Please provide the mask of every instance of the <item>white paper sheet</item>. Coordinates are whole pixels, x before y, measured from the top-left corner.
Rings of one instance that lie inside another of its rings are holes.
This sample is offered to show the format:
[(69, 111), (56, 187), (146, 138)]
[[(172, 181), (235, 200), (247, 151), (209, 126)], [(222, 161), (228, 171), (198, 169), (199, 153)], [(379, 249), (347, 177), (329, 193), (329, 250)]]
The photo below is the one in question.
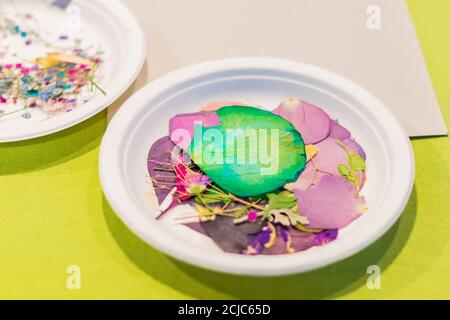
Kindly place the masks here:
[(147, 34), (148, 44), (147, 62), (138, 80), (122, 99), (111, 108), (111, 115), (118, 108), (127, 96), (148, 82), (176, 68), (207, 60), (246, 56), (266, 56), (283, 58), (310, 63), (336, 72), (347, 77), (366, 88), (392, 109), (411, 136), (444, 135), (447, 130), (441, 114), (407, 8), (403, 0), (215, 0), (123, 0), (140, 20)]

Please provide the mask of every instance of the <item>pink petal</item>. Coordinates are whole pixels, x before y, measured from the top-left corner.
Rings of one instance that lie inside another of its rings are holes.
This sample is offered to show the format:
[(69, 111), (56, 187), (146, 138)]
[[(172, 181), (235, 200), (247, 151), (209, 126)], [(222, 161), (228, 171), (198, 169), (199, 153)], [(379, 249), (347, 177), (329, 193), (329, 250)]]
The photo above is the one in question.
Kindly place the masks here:
[(273, 111), (273, 113), (281, 116), (293, 124), (294, 126), (301, 134), (305, 144), (315, 144), (327, 138), (330, 133), (330, 117), (322, 109), (306, 102), (295, 99), (289, 99), (283, 103)]
[(343, 141), (343, 140), (351, 138), (351, 134), (347, 129), (342, 126), (335, 120), (330, 120), (330, 137), (338, 139)]
[(201, 108), (201, 111), (216, 111), (225, 106), (231, 106), (238, 105), (240, 106), (247, 105), (240, 102), (226, 101), (215, 101)]
[(196, 125), (200, 125), (206, 127), (216, 126), (220, 125), (220, 119), (215, 112), (200, 112), (198, 113), (183, 114), (173, 117), (170, 121), (169, 127), (170, 135), (170, 139), (181, 148), (184, 150), (186, 150), (190, 143), (192, 139), (194, 134), (194, 130)]
[[(316, 170), (312, 162), (311, 161), (307, 163), (307, 164), (304, 171), (301, 174), (298, 179), (294, 182), (293, 187), (295, 189), (302, 191), (306, 190), (312, 186), (318, 183), (322, 177), (327, 174), (320, 171)], [(291, 190), (291, 188), (288, 189)]]
[(308, 227), (312, 228), (335, 229), (345, 227), (367, 210), (364, 198), (356, 196), (356, 189), (354, 185), (341, 176), (324, 176), (320, 181), (318, 185), (311, 188), (305, 191), (294, 190), (299, 208), (302, 215), (307, 217), (310, 222)]
[(336, 175), (340, 175), (338, 168), (338, 164), (346, 164), (348, 161), (348, 156), (343, 147), (339, 145), (339, 141), (334, 138), (328, 138), (324, 140), (316, 145), (318, 151), (316, 156), (312, 160), (316, 167), (318, 169), (329, 174)]

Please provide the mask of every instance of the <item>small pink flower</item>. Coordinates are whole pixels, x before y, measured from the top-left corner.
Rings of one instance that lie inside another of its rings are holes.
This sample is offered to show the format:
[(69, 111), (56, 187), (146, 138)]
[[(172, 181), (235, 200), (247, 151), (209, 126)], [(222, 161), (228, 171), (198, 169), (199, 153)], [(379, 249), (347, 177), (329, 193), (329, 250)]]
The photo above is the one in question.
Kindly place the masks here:
[(179, 193), (184, 194), (179, 198), (182, 200), (186, 200), (193, 196), (202, 193), (206, 189), (207, 185), (211, 183), (211, 180), (207, 176), (197, 172), (191, 170), (186, 168), (186, 165), (180, 163), (175, 167), (176, 177), (176, 181), (177, 189)]
[(247, 217), (248, 221), (252, 222), (256, 221), (258, 217), (257, 212), (253, 211), (249, 211)]
[(5, 104), (7, 101), (8, 100), (2, 97), (0, 97), (0, 102), (1, 104)]

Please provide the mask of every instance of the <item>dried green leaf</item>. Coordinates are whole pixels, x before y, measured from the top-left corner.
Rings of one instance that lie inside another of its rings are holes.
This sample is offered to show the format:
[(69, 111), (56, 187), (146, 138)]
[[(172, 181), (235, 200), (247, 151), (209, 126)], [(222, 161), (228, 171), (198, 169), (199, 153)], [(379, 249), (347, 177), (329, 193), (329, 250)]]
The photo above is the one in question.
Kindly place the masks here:
[(302, 224), (300, 223), (296, 223), (298, 224), (294, 225), (295, 228), (300, 231), (308, 233), (319, 233), (323, 231), (323, 229), (314, 228), (310, 228), (306, 227)]
[(349, 165), (352, 170), (357, 172), (360, 171), (364, 171), (366, 168), (365, 162), (361, 156), (357, 154), (349, 154), (348, 157), (348, 163)]

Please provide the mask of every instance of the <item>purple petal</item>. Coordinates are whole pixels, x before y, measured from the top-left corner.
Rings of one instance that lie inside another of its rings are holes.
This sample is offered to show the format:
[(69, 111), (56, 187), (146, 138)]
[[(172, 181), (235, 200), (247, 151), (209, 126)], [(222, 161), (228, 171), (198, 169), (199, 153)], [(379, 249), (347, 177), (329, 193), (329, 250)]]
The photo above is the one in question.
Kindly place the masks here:
[(325, 230), (319, 233), (315, 234), (315, 242), (316, 246), (320, 246), (328, 243), (337, 239), (338, 233), (338, 229), (328, 229), (330, 230)]
[(359, 154), (365, 161), (366, 159), (366, 155), (363, 149), (354, 139), (350, 138), (344, 140), (343, 141), (346, 145), (350, 147), (353, 152)]
[(337, 122), (336, 120), (330, 120), (330, 137), (338, 139), (344, 141), (342, 140), (348, 139), (351, 137), (351, 133)]
[(305, 144), (315, 144), (327, 138), (330, 133), (330, 117), (322, 109), (306, 102), (295, 99), (289, 99), (283, 103), (273, 111), (273, 113), (279, 115), (289, 121), (301, 134)]
[(324, 176), (316, 186), (312, 187), (305, 191), (294, 190), (299, 208), (302, 215), (307, 217), (310, 222), (307, 226), (311, 228), (332, 229), (336, 229), (345, 227), (367, 210), (364, 198), (356, 196), (357, 192), (354, 185), (341, 176)]
[(217, 126), (220, 125), (220, 119), (216, 113), (217, 112), (198, 112), (200, 113), (181, 114), (174, 117), (170, 120), (169, 128), (171, 140), (181, 148), (186, 151), (193, 137), (195, 127), (198, 125), (205, 127)]

